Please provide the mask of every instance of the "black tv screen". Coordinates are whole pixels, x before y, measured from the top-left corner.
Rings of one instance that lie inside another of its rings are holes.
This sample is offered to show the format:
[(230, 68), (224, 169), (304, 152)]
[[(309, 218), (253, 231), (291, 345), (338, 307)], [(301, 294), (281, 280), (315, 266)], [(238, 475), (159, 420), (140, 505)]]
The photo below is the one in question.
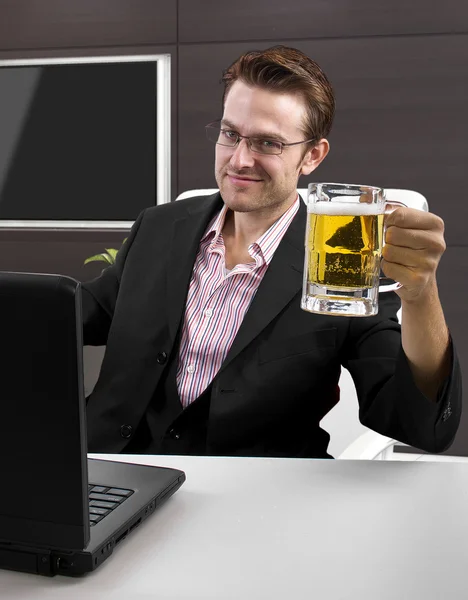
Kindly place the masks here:
[(146, 62), (0, 66), (0, 219), (27, 220), (117, 221), (133, 220), (143, 208), (156, 204), (157, 69), (155, 60)]

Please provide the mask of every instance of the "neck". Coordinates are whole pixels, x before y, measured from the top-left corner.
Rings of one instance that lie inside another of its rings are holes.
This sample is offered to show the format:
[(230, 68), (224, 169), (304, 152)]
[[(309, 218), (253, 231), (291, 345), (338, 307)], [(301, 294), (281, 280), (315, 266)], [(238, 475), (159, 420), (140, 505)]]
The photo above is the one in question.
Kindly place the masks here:
[(282, 205), (275, 210), (243, 212), (237, 212), (228, 210), (222, 231), (224, 239), (228, 239), (235, 244), (247, 248), (265, 233), (292, 205), (296, 201), (297, 197), (296, 195), (293, 200), (286, 205)]

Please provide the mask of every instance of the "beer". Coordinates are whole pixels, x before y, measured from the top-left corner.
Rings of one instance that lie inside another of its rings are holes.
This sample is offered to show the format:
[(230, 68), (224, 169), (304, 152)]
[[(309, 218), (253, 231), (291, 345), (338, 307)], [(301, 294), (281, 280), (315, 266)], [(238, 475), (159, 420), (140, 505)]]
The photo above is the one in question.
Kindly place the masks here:
[(361, 203), (324, 202), (314, 204), (312, 210), (308, 215), (308, 237), (307, 241), (308, 261), (308, 282), (329, 288), (336, 288), (349, 290), (373, 288), (376, 284), (379, 276), (383, 232), (384, 205)]

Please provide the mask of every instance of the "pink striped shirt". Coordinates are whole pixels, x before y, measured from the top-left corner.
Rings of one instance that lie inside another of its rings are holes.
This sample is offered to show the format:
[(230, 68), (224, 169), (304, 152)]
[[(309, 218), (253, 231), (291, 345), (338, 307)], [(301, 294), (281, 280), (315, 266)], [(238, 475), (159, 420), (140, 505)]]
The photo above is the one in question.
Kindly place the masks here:
[(297, 212), (300, 204), (298, 198), (294, 204), (255, 242), (249, 246), (248, 251), (254, 262), (246, 264), (238, 264), (228, 273), (225, 268), (225, 249), (222, 231), (227, 211), (226, 205), (212, 220), (200, 242), (190, 282), (185, 311), (179, 355), (177, 374), (177, 387), (182, 404), (185, 408), (206, 389), (219, 370), (232, 344), (247, 310), (257, 290), (277, 247)]

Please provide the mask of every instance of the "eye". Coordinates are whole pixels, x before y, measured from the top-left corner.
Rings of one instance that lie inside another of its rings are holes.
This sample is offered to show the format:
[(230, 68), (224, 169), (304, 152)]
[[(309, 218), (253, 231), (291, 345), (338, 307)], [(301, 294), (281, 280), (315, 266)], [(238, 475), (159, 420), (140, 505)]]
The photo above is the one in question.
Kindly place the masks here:
[(258, 139), (258, 141), (259, 145), (266, 149), (270, 150), (273, 149), (281, 149), (282, 145), (280, 142), (272, 140), (264, 139)]
[(236, 132), (229, 130), (223, 130), (222, 128), (221, 132), (224, 137), (229, 140), (236, 140), (238, 135)]

